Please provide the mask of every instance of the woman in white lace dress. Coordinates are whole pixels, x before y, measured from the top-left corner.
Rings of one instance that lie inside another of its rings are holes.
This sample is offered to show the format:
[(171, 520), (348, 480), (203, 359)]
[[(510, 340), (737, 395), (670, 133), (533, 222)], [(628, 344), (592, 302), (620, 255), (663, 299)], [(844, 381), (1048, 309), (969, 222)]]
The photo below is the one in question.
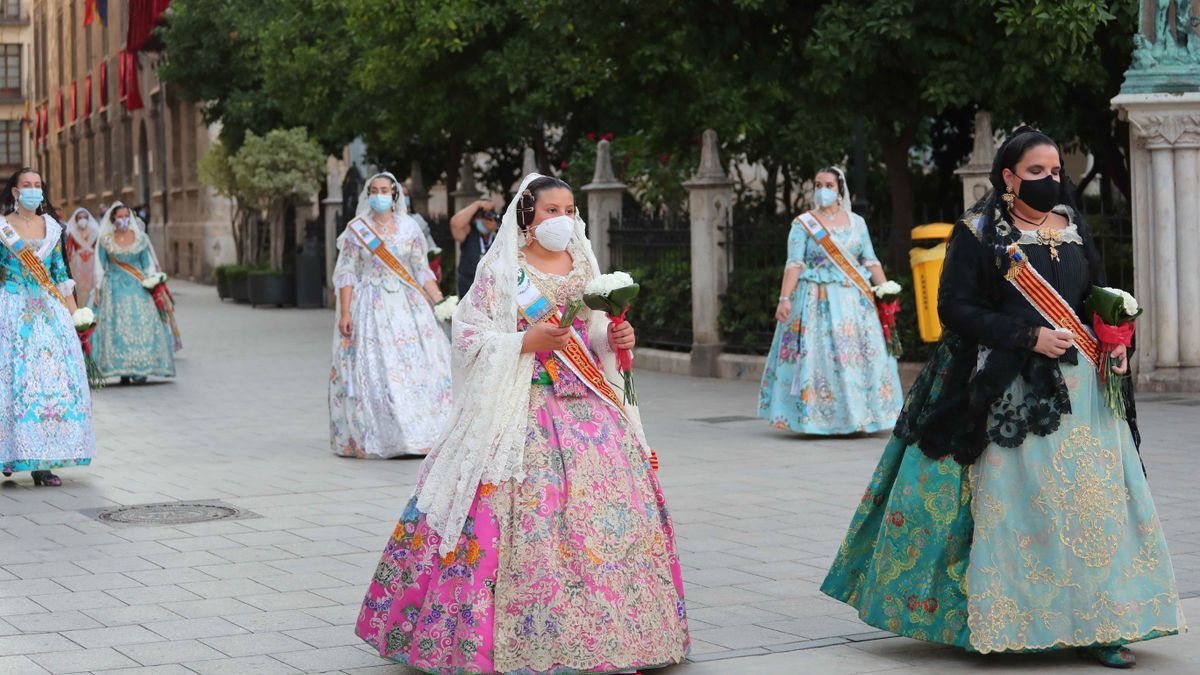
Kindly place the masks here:
[(408, 214), (399, 184), (390, 172), (372, 176), (359, 200), (358, 214), (338, 240), (339, 255), (333, 280), (338, 292), (338, 322), (333, 341), (333, 361), (329, 387), (331, 445), (337, 455), (362, 458), (384, 458), (425, 455), (441, 433), (451, 408), (450, 350), (448, 341), (431, 308), (443, 298), (428, 264), (425, 239), (418, 225)]

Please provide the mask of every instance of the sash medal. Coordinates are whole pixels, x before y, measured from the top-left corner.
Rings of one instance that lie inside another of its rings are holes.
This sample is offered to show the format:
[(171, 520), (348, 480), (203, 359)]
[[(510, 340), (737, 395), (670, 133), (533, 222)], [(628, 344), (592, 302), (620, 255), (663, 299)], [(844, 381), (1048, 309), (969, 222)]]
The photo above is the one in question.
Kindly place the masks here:
[(432, 308), (434, 303), (417, 282), (413, 276), (386, 246), (380, 237), (361, 216), (351, 221), (347, 226), (366, 249), (374, 255), (377, 260), (393, 272), (406, 284), (421, 294)]

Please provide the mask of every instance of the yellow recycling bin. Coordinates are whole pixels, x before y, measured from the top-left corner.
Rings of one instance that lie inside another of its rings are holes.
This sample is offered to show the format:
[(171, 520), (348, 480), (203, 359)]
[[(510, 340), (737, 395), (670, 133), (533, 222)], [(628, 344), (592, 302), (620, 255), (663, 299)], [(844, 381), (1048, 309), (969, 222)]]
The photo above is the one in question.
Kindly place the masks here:
[(939, 282), (946, 251), (946, 244), (954, 225), (947, 223), (933, 223), (915, 227), (912, 232), (912, 241), (925, 243), (940, 242), (931, 247), (916, 246), (910, 250), (910, 261), (913, 273), (913, 282), (920, 338), (926, 342), (935, 342), (940, 339), (942, 328), (937, 310)]

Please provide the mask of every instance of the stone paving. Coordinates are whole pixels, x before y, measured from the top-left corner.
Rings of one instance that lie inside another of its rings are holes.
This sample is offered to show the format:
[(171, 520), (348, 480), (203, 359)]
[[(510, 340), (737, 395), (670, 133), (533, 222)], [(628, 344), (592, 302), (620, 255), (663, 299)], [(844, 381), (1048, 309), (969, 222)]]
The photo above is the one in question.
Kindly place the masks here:
[[(273, 310), (219, 304), (211, 288), (178, 283), (176, 290), (185, 342), (175, 382), (100, 390), (95, 399), (100, 454), (92, 468), (63, 470), (64, 487), (33, 489), (25, 473), (0, 484), (0, 673), (54, 673), (412, 673), (374, 655), (351, 631), (362, 592), (415, 480), (417, 461), (350, 461), (328, 452), (325, 392), (333, 318), (328, 311)], [(977, 667), (994, 672), (1097, 672), (1095, 666), (1066, 655), (980, 657), (890, 636), (860, 623), (852, 610), (819, 594), (817, 589), (884, 444), (884, 436), (814, 440), (772, 430), (753, 419), (756, 383), (692, 379), (642, 372), (638, 378), (648, 430), (662, 460), (661, 476), (678, 530), (694, 644), (691, 662), (666, 671), (695, 675), (723, 673), (789, 673), (948, 672)], [(1144, 457), (1171, 548), (1186, 611), (1200, 617), (1200, 503), (1194, 485), (1200, 465), (1196, 442), (1200, 397), (1156, 395), (1143, 398)], [(97, 508), (183, 500), (218, 501), (251, 513), (240, 519), (176, 526), (113, 525), (94, 519)], [(1200, 640), (1190, 634), (1153, 641), (1139, 648), (1140, 672), (1198, 672)]]

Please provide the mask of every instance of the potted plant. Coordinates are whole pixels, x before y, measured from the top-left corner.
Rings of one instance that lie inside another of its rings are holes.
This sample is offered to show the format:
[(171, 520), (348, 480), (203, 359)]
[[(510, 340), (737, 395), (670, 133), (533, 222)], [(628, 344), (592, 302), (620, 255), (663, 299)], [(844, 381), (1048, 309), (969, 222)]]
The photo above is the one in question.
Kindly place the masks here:
[(229, 297), (236, 302), (243, 303), (249, 302), (249, 278), (248, 280), (249, 269), (243, 265), (229, 265), (225, 272), (229, 290)]
[(222, 265), (215, 268), (214, 272), (216, 280), (216, 284), (218, 295), (221, 300), (231, 298), (231, 288), (229, 279), (227, 273), (231, 265)]
[(249, 299), (252, 306), (257, 307), (263, 305), (274, 306), (295, 305), (296, 295), (295, 275), (278, 270), (266, 269), (249, 272)]

